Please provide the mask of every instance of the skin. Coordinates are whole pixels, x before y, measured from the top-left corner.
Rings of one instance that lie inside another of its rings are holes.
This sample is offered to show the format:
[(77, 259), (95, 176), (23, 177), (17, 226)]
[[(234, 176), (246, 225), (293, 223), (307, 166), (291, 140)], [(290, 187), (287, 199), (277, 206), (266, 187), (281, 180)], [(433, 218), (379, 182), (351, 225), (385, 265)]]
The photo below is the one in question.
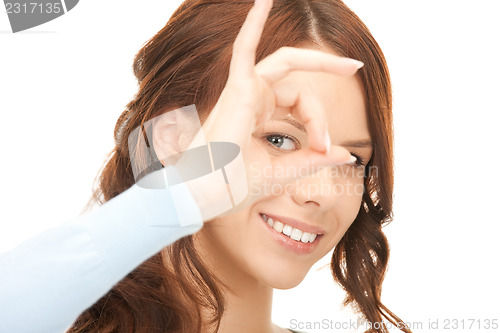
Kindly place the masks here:
[[(354, 220), (360, 208), (362, 191), (352, 190), (363, 183), (363, 167), (345, 164), (354, 153), (366, 162), (371, 158), (372, 147), (355, 148), (344, 145), (346, 141), (370, 139), (362, 88), (358, 79), (353, 75), (362, 64), (339, 56), (327, 48), (311, 44), (296, 48), (282, 48), (255, 65), (255, 53), (265, 21), (272, 4), (272, 0), (260, 0), (251, 10), (234, 44), (228, 81), (217, 103), (202, 126), (206, 141), (229, 141), (239, 145), (243, 154), (249, 179), (262, 187), (267, 179), (258, 174), (267, 165), (274, 170), (280, 167), (291, 166), (299, 169), (307, 164), (315, 163), (316, 169), (307, 169), (309, 173), (299, 179), (289, 175), (271, 178), (271, 182), (288, 189), (281, 193), (253, 193), (238, 207), (205, 223), (204, 227), (193, 236), (196, 249), (211, 271), (232, 289), (225, 290), (226, 306), (219, 332), (281, 332), (285, 330), (273, 324), (271, 318), (272, 293), (274, 288), (285, 289), (292, 288), (302, 281), (312, 265), (328, 253), (338, 242)], [(324, 233), (314, 251), (308, 254), (296, 254), (285, 249), (271, 237), (273, 231), (267, 230), (258, 213), (287, 216), (324, 229)], [(156, 131), (155, 148), (161, 153), (171, 138), (161, 133), (168, 133), (159, 126)], [(200, 189), (190, 189), (202, 212), (217, 195), (208, 198), (200, 196)], [(292, 136), (296, 141), (285, 139), (282, 146), (273, 146), (267, 139), (276, 132)], [(305, 133), (282, 119), (294, 119), (305, 127)], [(312, 185), (323, 190), (308, 191)]]

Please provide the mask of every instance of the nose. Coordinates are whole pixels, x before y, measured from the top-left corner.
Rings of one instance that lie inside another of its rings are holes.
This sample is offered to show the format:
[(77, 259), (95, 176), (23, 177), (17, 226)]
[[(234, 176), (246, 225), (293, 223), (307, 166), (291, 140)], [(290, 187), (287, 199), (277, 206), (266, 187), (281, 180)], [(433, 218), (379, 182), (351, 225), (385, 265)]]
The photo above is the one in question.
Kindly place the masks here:
[(303, 178), (297, 179), (289, 194), (291, 197), (298, 205), (303, 206), (307, 205), (326, 210), (333, 208), (336, 204), (340, 197), (341, 193), (338, 188), (341, 184), (336, 180), (338, 179), (334, 174), (334, 168), (325, 166)]

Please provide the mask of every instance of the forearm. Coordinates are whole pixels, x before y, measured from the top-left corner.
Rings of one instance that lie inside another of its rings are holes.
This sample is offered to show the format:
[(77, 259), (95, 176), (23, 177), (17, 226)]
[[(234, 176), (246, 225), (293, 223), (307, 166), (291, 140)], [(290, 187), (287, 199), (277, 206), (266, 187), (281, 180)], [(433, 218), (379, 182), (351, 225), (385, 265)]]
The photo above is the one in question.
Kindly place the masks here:
[(199, 217), (198, 222), (181, 228), (173, 201), (168, 190), (162, 189), (144, 189), (134, 184), (134, 186), (89, 214), (42, 233), (26, 241), (11, 251), (0, 256), (0, 332), (64, 332), (83, 311), (94, 303), (133, 269), (166, 246), (187, 235), (192, 234), (200, 229), (202, 225), (201, 215), (191, 196), (186, 192), (183, 198), (176, 197), (177, 202), (182, 201), (186, 210), (191, 212), (190, 219)]

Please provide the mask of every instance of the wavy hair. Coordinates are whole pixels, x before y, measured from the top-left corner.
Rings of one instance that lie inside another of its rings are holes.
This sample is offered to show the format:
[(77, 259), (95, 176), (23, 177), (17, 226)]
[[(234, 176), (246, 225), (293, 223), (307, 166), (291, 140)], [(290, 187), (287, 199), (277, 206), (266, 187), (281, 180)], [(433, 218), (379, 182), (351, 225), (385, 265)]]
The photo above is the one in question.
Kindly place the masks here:
[[(381, 227), (392, 220), (393, 161), (392, 99), (389, 72), (382, 51), (368, 29), (356, 15), (340, 0), (275, 0), (257, 51), (257, 62), (283, 46), (299, 47), (306, 44), (315, 43), (329, 47), (339, 54), (362, 61), (366, 65), (357, 73), (363, 85), (369, 129), (374, 144), (372, 157), (366, 168), (364, 183), (365, 190), (358, 215), (335, 249), (331, 261), (332, 278), (341, 285), (347, 294), (343, 305), (351, 305), (364, 319), (373, 324), (371, 331), (379, 333), (389, 332), (383, 322), (389, 321), (406, 333), (411, 330), (401, 325), (402, 321), (381, 302), (381, 288), (389, 259), (389, 245)], [(227, 81), (233, 43), (252, 5), (253, 0), (186, 0), (174, 13), (164, 28), (143, 45), (133, 61), (133, 70), (139, 84), (138, 91), (117, 121), (114, 133), (116, 144), (96, 179), (93, 202), (101, 205), (135, 184), (127, 139), (133, 130), (163, 111), (195, 104), (202, 122), (216, 103)], [(168, 246), (132, 271), (99, 300), (80, 315), (68, 332), (135, 332), (139, 333), (172, 332), (201, 332), (208, 320), (202, 318), (202, 308), (210, 313), (209, 324), (217, 330), (224, 310), (224, 297), (220, 287), (222, 283), (209, 269), (195, 250), (192, 236), (187, 236)]]

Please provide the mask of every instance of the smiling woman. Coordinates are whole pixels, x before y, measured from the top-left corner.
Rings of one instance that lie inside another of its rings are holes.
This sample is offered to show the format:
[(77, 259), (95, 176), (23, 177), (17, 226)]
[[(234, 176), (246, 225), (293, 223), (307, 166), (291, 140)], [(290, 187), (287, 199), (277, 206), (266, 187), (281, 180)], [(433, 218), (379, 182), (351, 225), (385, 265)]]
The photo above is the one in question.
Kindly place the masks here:
[[(274, 0), (258, 0), (252, 10), (253, 1), (211, 0), (186, 0), (169, 21), (138, 53), (134, 62), (134, 71), (141, 88), (117, 122), (115, 132), (116, 146), (102, 171), (94, 198), (98, 204), (107, 202), (132, 186), (136, 180), (130, 162), (138, 157), (129, 155), (129, 135), (138, 127), (167, 111), (194, 104), (210, 141), (232, 141), (238, 143), (243, 152), (250, 180), (262, 176), (262, 166), (282, 167), (303, 165), (308, 162), (321, 167), (300, 177), (284, 175), (296, 181), (279, 188), (259, 186), (252, 199), (228, 214), (206, 221), (202, 229), (169, 245), (131, 272), (75, 321), (69, 332), (271, 332), (286, 331), (271, 322), (272, 289), (289, 289), (299, 284), (312, 266), (334, 248), (331, 266), (333, 277), (346, 291), (345, 305), (352, 304), (374, 327), (373, 332), (388, 332), (384, 325), (376, 324), (385, 321), (396, 324), (402, 321), (381, 303), (381, 288), (388, 262), (389, 248), (381, 227), (391, 219), (393, 186), (391, 88), (387, 66), (381, 50), (365, 25), (340, 0)], [(347, 152), (355, 157), (355, 162), (341, 165), (333, 163), (333, 155), (339, 156), (336, 162), (344, 161)], [(160, 155), (167, 149), (160, 141), (155, 142), (155, 151)], [(360, 60), (362, 64), (342, 57)]]

